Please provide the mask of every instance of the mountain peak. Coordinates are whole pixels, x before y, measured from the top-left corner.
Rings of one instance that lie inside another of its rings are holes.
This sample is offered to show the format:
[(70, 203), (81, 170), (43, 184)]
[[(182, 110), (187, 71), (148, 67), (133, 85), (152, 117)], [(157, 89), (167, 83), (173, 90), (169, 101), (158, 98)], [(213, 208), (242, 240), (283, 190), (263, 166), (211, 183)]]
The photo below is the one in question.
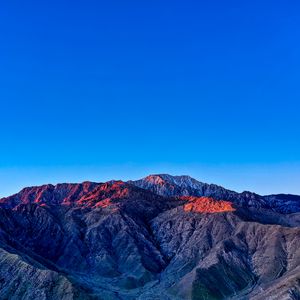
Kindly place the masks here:
[(159, 181), (157, 182), (164, 181), (172, 182), (189, 181), (197, 181), (191, 177), (187, 175), (179, 175), (161, 174), (152, 174), (142, 179), (146, 180), (144, 181), (154, 182)]
[(155, 175), (150, 175), (142, 179), (134, 181), (129, 181), (129, 183), (133, 184), (141, 188), (145, 189), (150, 190), (155, 193), (164, 196), (187, 196), (189, 195), (202, 196), (202, 191), (200, 195), (198, 192), (201, 191), (206, 184), (200, 182), (187, 175), (174, 176), (167, 174), (153, 174)]
[(195, 184), (195, 183), (202, 184), (204, 184), (191, 177), (187, 175), (178, 175), (160, 174), (153, 174), (136, 181), (140, 181), (147, 182), (153, 184), (161, 184), (159, 185), (165, 184), (169, 184), (183, 186), (191, 186)]
[(166, 183), (166, 177), (165, 179), (166, 175), (164, 174), (153, 174), (155, 175), (150, 175), (142, 179), (143, 181), (144, 179), (146, 183), (147, 182), (154, 184), (158, 184), (161, 185)]

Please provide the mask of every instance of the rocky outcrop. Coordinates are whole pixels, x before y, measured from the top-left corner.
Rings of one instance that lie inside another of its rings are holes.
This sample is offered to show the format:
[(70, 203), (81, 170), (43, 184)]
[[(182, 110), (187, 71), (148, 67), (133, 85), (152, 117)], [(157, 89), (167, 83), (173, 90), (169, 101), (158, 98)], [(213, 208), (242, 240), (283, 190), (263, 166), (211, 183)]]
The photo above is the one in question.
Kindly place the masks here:
[(179, 199), (189, 202), (183, 206), (184, 210), (185, 211), (189, 211), (201, 213), (214, 213), (227, 212), (234, 211), (235, 209), (232, 202), (228, 201), (220, 200), (216, 200), (212, 198), (208, 197), (197, 197), (187, 196), (183, 196)]

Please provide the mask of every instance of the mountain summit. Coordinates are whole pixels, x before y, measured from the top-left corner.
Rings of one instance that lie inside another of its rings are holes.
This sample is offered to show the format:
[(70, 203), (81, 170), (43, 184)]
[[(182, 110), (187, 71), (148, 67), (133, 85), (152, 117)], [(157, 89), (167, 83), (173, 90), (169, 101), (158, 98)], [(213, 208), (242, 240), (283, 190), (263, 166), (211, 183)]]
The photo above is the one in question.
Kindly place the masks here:
[(300, 300), (300, 196), (283, 194), (264, 196), (249, 192), (238, 193), (213, 184), (202, 183), (188, 176), (175, 176), (161, 174), (148, 176), (139, 180), (126, 182), (113, 180), (105, 183), (85, 182), (78, 184), (60, 184), (26, 188), (14, 195), (0, 199), (0, 299), (126, 299), (199, 300), (211, 299)]

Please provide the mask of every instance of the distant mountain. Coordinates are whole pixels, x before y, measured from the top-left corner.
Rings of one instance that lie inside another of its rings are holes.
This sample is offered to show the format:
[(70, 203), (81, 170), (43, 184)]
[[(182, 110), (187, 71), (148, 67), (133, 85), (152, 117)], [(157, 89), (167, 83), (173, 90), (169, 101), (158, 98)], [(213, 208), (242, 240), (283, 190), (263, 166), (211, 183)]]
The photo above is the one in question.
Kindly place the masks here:
[(290, 195), (276, 195), (262, 196), (249, 192), (237, 193), (216, 185), (202, 183), (188, 176), (175, 176), (160, 174), (129, 182), (113, 181), (102, 183), (60, 184), (26, 188), (14, 195), (0, 199), (0, 299), (132, 299), (146, 300), (213, 299), (300, 300), (300, 196)]
[(300, 196), (279, 194), (280, 195), (261, 196), (251, 192), (238, 193), (214, 184), (209, 184), (200, 182), (188, 176), (173, 176), (166, 174), (161, 174), (157, 175), (151, 175), (139, 180), (129, 182), (141, 188), (146, 189), (163, 196), (199, 196), (212, 197), (221, 200), (230, 200), (240, 206), (253, 207), (257, 207), (271, 209), (277, 212), (286, 213), (300, 212)]

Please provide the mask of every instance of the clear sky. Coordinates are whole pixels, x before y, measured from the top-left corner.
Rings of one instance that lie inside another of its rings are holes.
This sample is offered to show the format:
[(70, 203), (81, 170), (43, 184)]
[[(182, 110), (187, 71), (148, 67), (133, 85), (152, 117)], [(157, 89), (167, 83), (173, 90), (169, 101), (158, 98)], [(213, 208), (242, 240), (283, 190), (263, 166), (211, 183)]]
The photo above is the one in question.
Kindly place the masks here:
[(238, 191), (249, 190), (264, 194), (282, 192), (300, 194), (300, 1), (175, 1), (139, 1), (63, 0), (39, 1), (10, 1), (0, 2), (0, 17), (0, 196), (8, 195), (27, 185), (88, 180), (100, 181), (116, 178), (126, 179), (141, 177), (151, 173), (189, 174), (202, 181), (213, 182)]

